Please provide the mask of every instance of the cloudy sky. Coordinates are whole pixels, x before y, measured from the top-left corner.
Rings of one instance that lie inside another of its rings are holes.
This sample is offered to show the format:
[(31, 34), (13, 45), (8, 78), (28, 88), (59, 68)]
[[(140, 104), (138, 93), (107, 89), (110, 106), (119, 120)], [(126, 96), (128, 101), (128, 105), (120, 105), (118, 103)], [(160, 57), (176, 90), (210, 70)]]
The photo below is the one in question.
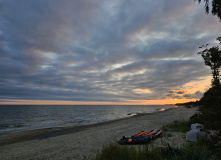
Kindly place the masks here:
[(218, 44), (215, 39), (221, 34), (221, 23), (217, 17), (205, 14), (204, 4), (199, 4), (191, 0), (90, 0), (0, 0), (0, 104), (13, 104), (26, 103), (43, 104), (49, 103), (54, 104), (159, 104), (191, 101), (201, 98), (204, 92), (210, 87), (211, 77), (209, 67), (205, 66), (202, 57), (196, 53), (200, 51), (199, 46), (209, 43), (211, 47)]

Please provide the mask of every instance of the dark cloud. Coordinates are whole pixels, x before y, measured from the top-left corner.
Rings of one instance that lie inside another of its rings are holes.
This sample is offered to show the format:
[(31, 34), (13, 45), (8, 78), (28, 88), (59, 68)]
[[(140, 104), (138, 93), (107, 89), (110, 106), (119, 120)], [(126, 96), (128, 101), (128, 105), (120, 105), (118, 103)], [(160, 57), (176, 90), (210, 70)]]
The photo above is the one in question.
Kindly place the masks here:
[[(55, 100), (92, 101), (117, 101), (162, 99), (170, 97), (174, 98), (189, 97), (193, 98), (200, 97), (202, 91), (191, 95), (183, 91), (183, 85), (189, 82), (203, 79), (210, 74), (209, 68), (205, 67), (202, 58), (196, 55), (199, 46), (205, 43), (213, 42), (220, 32), (220, 24), (218, 19), (209, 15), (204, 15), (204, 7), (192, 3), (192, 0), (186, 1), (172, 0), (168, 2), (144, 0), (138, 2), (134, 0), (113, 1), (65, 0), (37, 0), (21, 1), (8, 0), (0, 2), (0, 75), (0, 99)], [(145, 94), (135, 93), (135, 89), (148, 89), (152, 93)]]
[(186, 92), (184, 91), (181, 91), (177, 92), (177, 94), (184, 94)]
[(182, 97), (184, 97), (188, 99), (197, 98), (195, 99), (200, 99), (203, 95), (205, 93), (198, 91), (193, 94), (186, 94)]
[(181, 99), (185, 96), (183, 96), (185, 92), (186, 91), (180, 90), (171, 90), (169, 91), (168, 91), (166, 96), (169, 98), (176, 99)]
[(185, 94), (185, 91), (172, 90), (167, 92), (167, 97), (169, 97), (175, 99), (175, 98), (180, 99), (184, 99), (182, 98), (189, 99), (199, 99), (203, 96), (203, 92), (199, 91), (194, 92), (196, 93), (190, 94)]

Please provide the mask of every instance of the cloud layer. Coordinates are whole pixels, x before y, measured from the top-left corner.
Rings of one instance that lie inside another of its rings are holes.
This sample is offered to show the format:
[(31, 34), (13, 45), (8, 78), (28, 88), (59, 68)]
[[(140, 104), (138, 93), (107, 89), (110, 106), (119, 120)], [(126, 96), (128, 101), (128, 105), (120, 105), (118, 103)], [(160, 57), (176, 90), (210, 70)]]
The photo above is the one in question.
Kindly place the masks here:
[[(110, 1), (94, 0), (62, 0), (31, 0), (27, 1), (1, 0), (0, 5), (0, 77), (0, 98), (3, 102), (8, 99), (33, 100), (57, 100), (80, 101), (98, 101), (121, 102), (132, 100), (152, 100), (174, 98), (196, 99), (201, 97), (204, 90), (195, 86), (196, 91), (192, 94), (189, 90), (185, 91), (185, 84), (202, 80), (209, 76), (210, 70), (205, 66), (202, 58), (196, 55), (199, 46), (206, 43), (217, 45), (214, 41), (221, 31), (221, 24), (217, 18), (210, 15), (205, 15), (203, 5), (199, 5), (192, 0), (183, 1), (171, 0), (167, 1), (157, 0), (153, 1), (147, 0), (136, 1), (132, 0), (114, 0)], [(205, 83), (203, 88), (210, 85)]]

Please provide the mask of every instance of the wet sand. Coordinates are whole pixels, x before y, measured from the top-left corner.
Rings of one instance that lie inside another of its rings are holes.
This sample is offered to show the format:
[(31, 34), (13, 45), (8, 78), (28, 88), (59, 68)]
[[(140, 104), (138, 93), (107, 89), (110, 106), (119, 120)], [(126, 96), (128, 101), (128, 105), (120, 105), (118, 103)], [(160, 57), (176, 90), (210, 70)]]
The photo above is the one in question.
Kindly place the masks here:
[(94, 156), (102, 147), (110, 142), (115, 142), (120, 139), (124, 135), (129, 136), (139, 131), (144, 130), (158, 129), (164, 125), (172, 122), (175, 120), (186, 120), (196, 112), (197, 108), (193, 108), (187, 109), (183, 106), (179, 106), (179, 107), (166, 110), (167, 111), (156, 112), (151, 114), (134, 116), (134, 117), (101, 123), (90, 125), (80, 126), (76, 127), (54, 128), (42, 129), (22, 132), (0, 137), (0, 158), (5, 160), (10, 159), (10, 160), (17, 159), (15, 160), (32, 159), (82, 159), (84, 156), (89, 157)]

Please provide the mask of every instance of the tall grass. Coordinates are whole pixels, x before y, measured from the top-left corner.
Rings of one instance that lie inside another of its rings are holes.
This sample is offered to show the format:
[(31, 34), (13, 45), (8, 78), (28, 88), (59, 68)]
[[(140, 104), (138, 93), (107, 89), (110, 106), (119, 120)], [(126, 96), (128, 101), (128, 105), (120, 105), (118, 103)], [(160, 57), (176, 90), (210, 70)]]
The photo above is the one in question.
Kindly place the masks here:
[(172, 123), (165, 125), (164, 124), (162, 128), (160, 128), (164, 131), (177, 132), (186, 132), (190, 130), (190, 125), (192, 124), (188, 121), (176, 121), (178, 120), (175, 121)]
[(221, 146), (217, 146), (212, 143), (208, 141), (200, 141), (202, 142), (192, 144), (188, 144), (188, 145), (182, 147), (182, 150), (185, 154), (181, 157), (178, 159), (191, 159), (208, 160), (220, 160), (221, 158)]
[(174, 160), (220, 160), (221, 158), (221, 146), (216, 146), (206, 143), (208, 142), (203, 142), (191, 144), (186, 145), (179, 149), (175, 148), (172, 148), (172, 150), (168, 150), (168, 147), (164, 147), (163, 149), (167, 154), (163, 154), (160, 147), (152, 148), (148, 148), (148, 146), (143, 147), (129, 146), (121, 146), (116, 143), (113, 143), (113, 142), (108, 145), (103, 147), (103, 149), (92, 159), (95, 160), (163, 160), (167, 159)]
[(128, 146), (125, 145), (123, 146), (113, 142), (108, 145), (103, 147), (103, 149), (98, 153), (94, 159), (95, 160), (144, 160), (149, 159), (147, 160), (153, 159), (160, 160), (162, 159), (162, 155), (159, 153), (161, 152), (160, 148), (152, 148), (152, 149), (147, 146), (144, 147)]

